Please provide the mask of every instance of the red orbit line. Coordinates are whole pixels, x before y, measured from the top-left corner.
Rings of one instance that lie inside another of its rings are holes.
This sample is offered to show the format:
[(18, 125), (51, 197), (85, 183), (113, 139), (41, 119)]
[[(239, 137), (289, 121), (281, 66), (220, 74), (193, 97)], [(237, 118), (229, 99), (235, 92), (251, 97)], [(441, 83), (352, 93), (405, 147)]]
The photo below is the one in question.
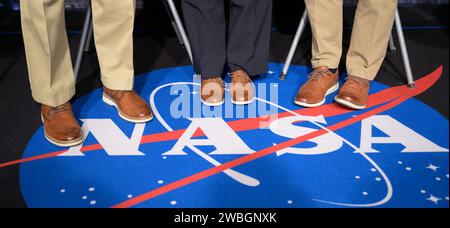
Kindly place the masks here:
[[(278, 151), (301, 143), (328, 133), (326, 129), (321, 129), (302, 136), (262, 150), (252, 154), (244, 156), (221, 165), (195, 174), (151, 191), (113, 206), (112, 208), (128, 208), (162, 195), (183, 187), (230, 169), (237, 167), (250, 162), (274, 153)], [(402, 96), (391, 102), (352, 118), (343, 121), (328, 127), (328, 130), (335, 131), (351, 125), (372, 116), (391, 109), (397, 106), (411, 98), (423, 92), (437, 81), (442, 73), (442, 66), (428, 76), (422, 79), (423, 84), (419, 84), (415, 90), (409, 90), (406, 86), (398, 87), (404, 94)]]

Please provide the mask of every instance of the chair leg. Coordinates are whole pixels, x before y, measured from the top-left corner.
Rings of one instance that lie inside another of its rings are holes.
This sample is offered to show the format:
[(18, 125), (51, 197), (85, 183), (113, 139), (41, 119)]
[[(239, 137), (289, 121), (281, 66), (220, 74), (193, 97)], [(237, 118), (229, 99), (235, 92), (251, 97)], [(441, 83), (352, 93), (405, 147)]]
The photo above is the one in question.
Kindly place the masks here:
[(397, 33), (399, 39), (399, 43), (401, 51), (405, 69), (408, 85), (411, 89), (415, 88), (415, 83), (411, 68), (410, 60), (403, 32), (402, 24), (398, 10), (397, 9), (395, 17), (395, 21)]
[(93, 40), (93, 26), (91, 23), (89, 30), (86, 40), (86, 43), (84, 51), (86, 53), (91, 51), (91, 48)]
[(290, 67), (299, 43), (301, 37), (305, 29), (308, 18), (308, 14), (306, 8), (303, 14), (298, 28), (292, 44), (288, 55), (282, 72), (280, 76), (280, 80), (285, 80), (287, 76)]
[(170, 22), (172, 26), (179, 41), (180, 45), (184, 45), (184, 43), (180, 32), (173, 16), (167, 1), (163, 0), (163, 4), (166, 11), (169, 16), (170, 20)]
[(389, 40), (389, 51), (393, 53), (396, 53), (397, 50), (393, 36), (392, 34)]
[(74, 70), (75, 79), (78, 79), (81, 65), (83, 58), (83, 54), (86, 47), (87, 39), (89, 35), (89, 31), (92, 26), (92, 20), (91, 15), (92, 17), (92, 10), (90, 5), (87, 10), (83, 27), (81, 38), (79, 45), (75, 63)]
[(167, 0), (168, 5), (173, 17), (175, 21), (176, 27), (177, 27), (182, 40), (188, 53), (190, 59), (193, 64), (193, 59), (192, 50), (185, 30), (182, 22), (179, 15), (173, 0)]

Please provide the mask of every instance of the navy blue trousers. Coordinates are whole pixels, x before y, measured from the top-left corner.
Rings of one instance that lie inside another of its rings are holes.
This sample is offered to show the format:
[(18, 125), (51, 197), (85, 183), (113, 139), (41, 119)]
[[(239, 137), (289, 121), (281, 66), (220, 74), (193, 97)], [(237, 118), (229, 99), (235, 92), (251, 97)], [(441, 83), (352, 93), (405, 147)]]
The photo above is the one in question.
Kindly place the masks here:
[[(240, 69), (245, 70), (249, 75), (253, 76), (266, 73), (269, 57), (271, 25), (272, 13), (272, 0), (182, 0), (183, 13), (189, 39), (191, 43), (194, 61), (194, 67), (197, 74), (201, 74), (203, 79), (211, 78), (221, 76), (226, 69), (233, 71)], [(225, 2), (229, 2), (229, 14), (227, 18)]]

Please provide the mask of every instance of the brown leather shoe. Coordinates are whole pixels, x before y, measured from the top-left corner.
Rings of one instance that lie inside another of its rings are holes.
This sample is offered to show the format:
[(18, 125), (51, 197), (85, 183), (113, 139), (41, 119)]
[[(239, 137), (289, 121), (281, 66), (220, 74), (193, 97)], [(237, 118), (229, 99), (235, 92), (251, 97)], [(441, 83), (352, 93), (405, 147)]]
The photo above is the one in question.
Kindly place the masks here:
[(70, 103), (66, 103), (60, 106), (54, 107), (45, 105), (41, 105), (41, 116), (44, 127), (44, 131), (46, 139), (53, 144), (57, 146), (64, 147), (69, 147), (76, 146), (83, 143), (83, 134), (81, 129), (78, 123), (73, 114), (71, 105)]
[(104, 87), (103, 100), (106, 104), (116, 107), (118, 111), (120, 117), (125, 120), (134, 123), (143, 123), (151, 121), (153, 118), (153, 114), (148, 104), (134, 91), (126, 91), (112, 90), (108, 88)]
[(326, 96), (333, 93), (339, 89), (339, 85), (338, 81), (339, 77), (339, 72), (333, 73), (326, 66), (317, 68), (308, 76), (309, 80), (300, 88), (296, 95), (295, 104), (305, 107), (309, 107), (309, 108), (321, 106), (325, 103)]
[(255, 98), (255, 87), (252, 81), (249, 76), (245, 71), (241, 70), (237, 70), (237, 71), (231, 73), (232, 81), (231, 80), (230, 93), (231, 93), (232, 103), (238, 105), (245, 105), (254, 102)]
[(340, 104), (348, 108), (354, 109), (358, 110), (365, 109), (369, 94), (370, 86), (370, 82), (369, 80), (354, 76), (349, 76), (347, 80), (344, 84), (340, 90), (339, 94), (335, 97), (335, 101)]
[(206, 79), (202, 79), (201, 84), (201, 99), (203, 104), (210, 106), (219, 106), (223, 104), (224, 104), (224, 93), (225, 95), (224, 87), (224, 83), (221, 77), (214, 77), (216, 78)]

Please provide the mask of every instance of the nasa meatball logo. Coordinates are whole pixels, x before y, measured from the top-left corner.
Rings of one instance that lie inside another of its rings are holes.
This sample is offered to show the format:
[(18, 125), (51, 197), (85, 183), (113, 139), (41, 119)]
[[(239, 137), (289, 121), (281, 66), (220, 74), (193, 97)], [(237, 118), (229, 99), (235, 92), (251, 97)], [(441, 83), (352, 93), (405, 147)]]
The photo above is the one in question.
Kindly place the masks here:
[(132, 124), (120, 119), (115, 110), (101, 101), (101, 90), (95, 91), (74, 102), (74, 110), (87, 137), (82, 146), (63, 149), (53, 146), (45, 140), (42, 128), (38, 130), (29, 143), (21, 160), (0, 164), (0, 168), (20, 164), (20, 184), (25, 201), (29, 207), (70, 207), (217, 208), (254, 208), (371, 207), (448, 207), (448, 169), (449, 135), (448, 120), (431, 108), (414, 98), (434, 85), (442, 73), (442, 66), (417, 81), (417, 88), (412, 90), (404, 86), (388, 87), (374, 81), (367, 110), (355, 111), (343, 108), (333, 103), (331, 95), (324, 106), (311, 109), (296, 107), (292, 100), (298, 88), (305, 80), (310, 69), (300, 66), (292, 67), (291, 76), (281, 83), (276, 77), (283, 65), (271, 64), (269, 73), (256, 79), (258, 99), (249, 106), (235, 106), (231, 104), (213, 108), (199, 104), (199, 86), (193, 79), (192, 67), (181, 67), (159, 70), (136, 77), (136, 89), (151, 105), (155, 115), (154, 121), (146, 124)]

